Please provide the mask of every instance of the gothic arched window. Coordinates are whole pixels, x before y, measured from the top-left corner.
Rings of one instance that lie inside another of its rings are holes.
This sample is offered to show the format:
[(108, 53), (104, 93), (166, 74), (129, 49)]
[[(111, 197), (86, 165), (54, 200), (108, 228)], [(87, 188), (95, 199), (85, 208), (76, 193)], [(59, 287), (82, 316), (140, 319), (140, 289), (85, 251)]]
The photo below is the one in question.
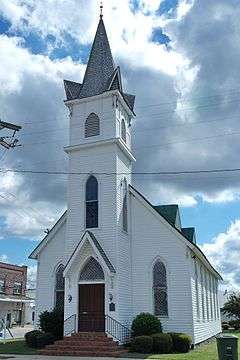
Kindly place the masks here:
[(86, 138), (99, 135), (100, 133), (100, 122), (99, 118), (95, 113), (91, 113), (86, 120), (85, 125), (85, 138)]
[(121, 124), (121, 137), (126, 144), (126, 128), (125, 121), (126, 120), (122, 119)]
[(55, 307), (59, 309), (64, 309), (64, 291), (65, 281), (63, 275), (64, 267), (61, 263), (61, 265), (59, 265), (56, 271), (55, 280)]
[(127, 232), (128, 228), (128, 214), (127, 197), (127, 184), (126, 179), (124, 179), (123, 184), (122, 201), (122, 226), (123, 230)]
[(85, 218), (86, 228), (97, 228), (98, 226), (98, 183), (97, 179), (93, 176), (91, 175), (88, 179), (86, 183), (86, 208), (85, 212), (86, 220)]
[(168, 303), (167, 282), (167, 277), (166, 268), (164, 264), (160, 261), (159, 260), (154, 264), (153, 271), (153, 286), (154, 308), (154, 314), (158, 316), (168, 316)]
[(90, 258), (84, 266), (80, 274), (79, 281), (95, 281), (104, 280), (104, 273), (102, 268), (95, 258), (91, 257)]

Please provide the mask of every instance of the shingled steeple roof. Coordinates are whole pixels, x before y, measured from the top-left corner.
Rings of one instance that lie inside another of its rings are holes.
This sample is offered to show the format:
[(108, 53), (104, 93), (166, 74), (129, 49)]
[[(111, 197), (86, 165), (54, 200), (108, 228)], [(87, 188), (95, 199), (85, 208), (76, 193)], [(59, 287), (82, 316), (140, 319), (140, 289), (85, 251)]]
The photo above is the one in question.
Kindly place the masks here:
[(64, 83), (67, 100), (79, 99), (98, 95), (111, 90), (119, 90), (123, 97), (128, 107), (133, 111), (134, 108), (135, 96), (129, 94), (123, 93), (122, 88), (120, 67), (115, 67), (106, 31), (104, 23), (101, 15), (89, 57), (84, 79), (82, 84), (71, 81), (64, 80)]
[(86, 97), (97, 95), (107, 90), (107, 86), (110, 78), (114, 72), (115, 68), (111, 51), (106, 31), (103, 20), (100, 19), (95, 37), (90, 54), (86, 71), (84, 78), (80, 96), (81, 98)]

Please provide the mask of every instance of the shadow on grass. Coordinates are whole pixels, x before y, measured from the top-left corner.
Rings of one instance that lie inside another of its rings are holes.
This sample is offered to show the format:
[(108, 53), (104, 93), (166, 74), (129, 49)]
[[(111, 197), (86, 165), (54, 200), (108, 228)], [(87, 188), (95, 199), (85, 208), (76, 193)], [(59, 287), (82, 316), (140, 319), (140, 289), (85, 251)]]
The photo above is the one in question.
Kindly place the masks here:
[(6, 343), (4, 343), (0, 342), (0, 354), (4, 354), (29, 355), (36, 354), (38, 350), (28, 347), (23, 339), (20, 340), (18, 339), (15, 340), (7, 340)]

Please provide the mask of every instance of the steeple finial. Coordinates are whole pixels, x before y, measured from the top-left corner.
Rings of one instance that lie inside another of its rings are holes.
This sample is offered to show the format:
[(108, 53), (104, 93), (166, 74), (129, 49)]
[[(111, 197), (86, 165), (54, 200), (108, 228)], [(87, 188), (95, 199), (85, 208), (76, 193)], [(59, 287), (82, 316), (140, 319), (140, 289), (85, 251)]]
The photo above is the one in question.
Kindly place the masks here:
[(100, 19), (104, 18), (103, 17), (103, 3), (101, 0), (100, 7)]

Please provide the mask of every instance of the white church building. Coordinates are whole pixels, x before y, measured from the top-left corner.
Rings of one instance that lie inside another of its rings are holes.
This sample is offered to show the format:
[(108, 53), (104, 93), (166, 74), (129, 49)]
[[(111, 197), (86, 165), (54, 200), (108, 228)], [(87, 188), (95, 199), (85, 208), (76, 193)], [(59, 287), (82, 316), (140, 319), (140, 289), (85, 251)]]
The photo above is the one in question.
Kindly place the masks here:
[(68, 335), (75, 332), (105, 332), (120, 340), (124, 330), (131, 327), (132, 319), (141, 312), (149, 312), (156, 315), (161, 321), (164, 332), (183, 332), (192, 336), (195, 345), (221, 332), (220, 312), (218, 298), (218, 285), (221, 278), (196, 243), (194, 228), (182, 228), (178, 205), (153, 205), (133, 186), (132, 175), (132, 166), (136, 160), (131, 148), (131, 124), (134, 117), (134, 96), (126, 93), (122, 86), (120, 67), (115, 67), (103, 20), (101, 16), (90, 54), (84, 78), (82, 84), (71, 81), (64, 81), (66, 96), (65, 104), (69, 110), (69, 145), (64, 149), (69, 158), (68, 199), (67, 210), (29, 257), (37, 260), (36, 324), (41, 312), (58, 307), (64, 309), (64, 334)]

